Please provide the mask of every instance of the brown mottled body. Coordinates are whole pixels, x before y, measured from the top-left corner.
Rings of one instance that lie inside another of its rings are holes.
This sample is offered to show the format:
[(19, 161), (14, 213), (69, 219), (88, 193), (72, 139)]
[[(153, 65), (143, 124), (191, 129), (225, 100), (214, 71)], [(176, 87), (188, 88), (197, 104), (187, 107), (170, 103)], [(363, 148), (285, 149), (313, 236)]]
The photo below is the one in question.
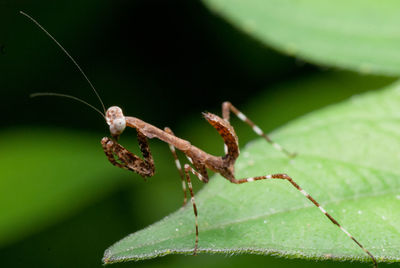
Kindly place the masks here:
[[(209, 154), (198, 148), (187, 141), (175, 136), (171, 133), (162, 130), (137, 118), (126, 116), (126, 126), (136, 129), (138, 134), (138, 141), (142, 151), (145, 161), (138, 161), (141, 159), (125, 149), (119, 144), (108, 138), (103, 138), (102, 142), (103, 148), (111, 162), (114, 164), (115, 160), (111, 152), (118, 156), (118, 166), (121, 167), (119, 162), (124, 162), (122, 167), (136, 172), (143, 176), (148, 176), (148, 172), (141, 173), (143, 169), (147, 165), (152, 167), (154, 172), (153, 158), (147, 160), (146, 156), (151, 155), (146, 137), (149, 138), (157, 138), (171, 145), (182, 152), (188, 157), (192, 159), (195, 168), (202, 171), (203, 182), (208, 182), (208, 177), (206, 168), (219, 173), (230, 179), (234, 177), (233, 172), (233, 165), (239, 154), (238, 144), (238, 140), (232, 127), (228, 122), (213, 114), (209, 113), (203, 113), (204, 117), (214, 126), (224, 139), (225, 143), (228, 147), (228, 153), (222, 157)], [(138, 168), (134, 167), (137, 165), (141, 166)]]

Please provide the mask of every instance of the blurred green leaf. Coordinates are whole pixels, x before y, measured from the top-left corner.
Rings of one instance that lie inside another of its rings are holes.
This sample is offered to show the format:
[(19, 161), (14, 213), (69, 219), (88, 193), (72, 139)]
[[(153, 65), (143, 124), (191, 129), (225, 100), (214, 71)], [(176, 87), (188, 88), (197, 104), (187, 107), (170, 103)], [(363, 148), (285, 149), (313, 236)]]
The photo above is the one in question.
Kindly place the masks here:
[[(276, 132), (271, 136), (287, 148), (298, 153), (296, 159), (289, 159), (260, 139), (253, 142), (244, 149), (236, 165), (236, 178), (243, 178), (275, 173), (288, 173), (353, 235), (382, 262), (400, 262), (400, 216), (397, 212), (400, 208), (400, 172), (398, 168), (400, 161), (400, 114), (397, 107), (400, 102), (400, 84), (396, 84), (384, 90), (353, 97), (349, 100), (318, 111), (294, 121)], [(312, 259), (329, 259), (371, 261), (367, 255), (297, 190), (284, 181), (259, 181), (242, 185), (234, 185), (219, 176), (214, 176), (196, 197), (199, 214), (199, 226), (200, 234), (199, 253), (248, 253), (265, 254)], [(128, 236), (106, 250), (103, 261), (109, 263), (150, 258), (175, 253), (191, 254), (194, 246), (194, 219), (192, 207), (189, 205), (145, 229)]]
[(398, 45), (400, 41), (400, 17), (398, 13), (400, 3), (394, 0), (386, 1), (384, 5), (375, 1), (363, 1), (359, 0), (353, 1), (309, 1), (281, 0), (251, 0), (247, 1), (235, 0), (203, 0), (212, 10), (224, 17), (234, 25), (256, 38), (282, 52), (300, 57), (306, 60), (319, 64), (344, 68), (366, 73), (373, 73), (396, 76), (400, 74), (400, 49)]
[(115, 171), (103, 155), (99, 137), (79, 132), (50, 129), (39, 130), (25, 129), (14, 129), (1, 132), (0, 145), (1, 150), (0, 161), (0, 245), (14, 241), (45, 228), (61, 218), (65, 217), (74, 211), (87, 205), (100, 196), (112, 190), (121, 180), (115, 179)]

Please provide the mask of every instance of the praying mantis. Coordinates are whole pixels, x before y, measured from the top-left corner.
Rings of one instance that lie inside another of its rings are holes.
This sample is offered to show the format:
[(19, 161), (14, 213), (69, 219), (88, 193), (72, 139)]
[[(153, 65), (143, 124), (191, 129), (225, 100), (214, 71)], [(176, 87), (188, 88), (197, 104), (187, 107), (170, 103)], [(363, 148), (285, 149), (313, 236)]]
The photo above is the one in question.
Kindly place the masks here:
[[(276, 149), (289, 157), (295, 157), (295, 154), (288, 151), (280, 145), (271, 140), (258, 126), (228, 101), (222, 104), (222, 118), (212, 113), (203, 113), (204, 118), (213, 126), (223, 139), (226, 153), (222, 156), (216, 156), (208, 153), (193, 145), (188, 141), (176, 136), (171, 129), (167, 127), (162, 130), (138, 118), (124, 115), (122, 109), (116, 106), (106, 109), (99, 95), (91, 82), (76, 61), (54, 37), (34, 19), (20, 10), (20, 13), (29, 19), (48, 35), (72, 61), (89, 84), (99, 100), (104, 112), (76, 97), (64, 94), (54, 93), (36, 93), (31, 95), (32, 97), (49, 95), (70, 98), (88, 105), (102, 115), (109, 127), (111, 137), (102, 137), (101, 144), (109, 162), (115, 166), (137, 173), (143, 177), (150, 177), (154, 175), (155, 167), (153, 157), (149, 146), (148, 139), (156, 138), (168, 144), (173, 156), (181, 178), (184, 195), (184, 206), (187, 202), (186, 185), (188, 186), (195, 219), (195, 237), (193, 255), (198, 252), (199, 234), (198, 213), (190, 175), (196, 176), (201, 182), (205, 183), (209, 182), (208, 170), (218, 173), (233, 184), (242, 184), (262, 180), (269, 180), (274, 179), (283, 180), (288, 182), (315, 205), (326, 217), (360, 247), (371, 259), (375, 268), (378, 265), (374, 256), (312, 197), (293, 180), (289, 175), (282, 173), (263, 175), (245, 178), (236, 178), (234, 169), (239, 153), (238, 138), (233, 127), (230, 123), (230, 114), (232, 113), (252, 128), (255, 133), (264, 139)], [(127, 127), (135, 129), (137, 133), (137, 138), (142, 156), (142, 158), (129, 151), (117, 141)], [(182, 166), (177, 156), (176, 149), (185, 154), (190, 163)]]

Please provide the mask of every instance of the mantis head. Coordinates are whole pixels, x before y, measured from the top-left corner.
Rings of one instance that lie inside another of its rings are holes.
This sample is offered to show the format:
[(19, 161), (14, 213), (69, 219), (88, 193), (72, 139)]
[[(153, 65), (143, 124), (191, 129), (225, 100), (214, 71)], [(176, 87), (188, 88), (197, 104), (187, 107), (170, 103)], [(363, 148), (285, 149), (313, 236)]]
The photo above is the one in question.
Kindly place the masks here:
[(113, 106), (109, 108), (108, 108), (106, 112), (106, 116), (105, 116), (107, 124), (110, 126), (110, 131), (112, 136), (114, 137), (118, 137), (124, 130), (126, 126), (126, 120), (123, 114), (122, 109), (117, 106)]

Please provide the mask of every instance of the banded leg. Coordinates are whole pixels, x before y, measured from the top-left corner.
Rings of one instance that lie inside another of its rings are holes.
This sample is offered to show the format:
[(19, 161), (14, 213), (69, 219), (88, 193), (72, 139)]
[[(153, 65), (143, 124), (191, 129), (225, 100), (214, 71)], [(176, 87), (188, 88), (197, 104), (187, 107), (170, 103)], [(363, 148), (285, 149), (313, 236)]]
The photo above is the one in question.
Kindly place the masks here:
[(196, 255), (197, 251), (199, 238), (198, 223), (198, 216), (197, 209), (196, 205), (191, 181), (189, 172), (190, 172), (196, 176), (202, 181), (204, 181), (201, 174), (192, 168), (190, 165), (186, 164), (185, 164), (184, 168), (187, 182), (189, 190), (191, 196), (191, 200), (195, 217), (195, 228), (196, 234), (195, 241), (195, 245), (193, 253), (193, 255)]
[(241, 120), (250, 126), (256, 134), (262, 137), (276, 149), (282, 152), (291, 158), (295, 156), (296, 154), (288, 151), (280, 145), (272, 140), (255, 124), (234, 106), (229, 102), (227, 101), (222, 104), (222, 114), (224, 119), (228, 121), (229, 121), (230, 117), (230, 112), (232, 112)]
[(307, 198), (317, 207), (318, 207), (323, 214), (334, 224), (340, 228), (342, 232), (343, 232), (351, 239), (367, 254), (368, 254), (374, 264), (374, 267), (377, 267), (377, 263), (375, 257), (356, 239), (344, 228), (340, 225), (338, 221), (333, 218), (318, 202), (305, 191), (295, 182), (294, 182), (292, 178), (286, 174), (272, 174), (270, 175), (255, 177), (240, 179), (231, 178), (230, 181), (236, 184), (241, 184), (258, 180), (271, 179), (281, 179), (289, 181), (291, 184), (293, 186), (303, 194)]
[[(184, 207), (187, 202), (187, 193), (185, 179), (182, 169), (182, 167), (178, 157), (174, 146), (169, 144), (169, 147), (175, 161), (175, 164), (178, 170), (179, 174), (181, 178), (183, 192), (184, 194), (184, 198), (183, 205)], [(165, 126), (164, 131), (170, 134), (175, 136), (171, 129)]]

